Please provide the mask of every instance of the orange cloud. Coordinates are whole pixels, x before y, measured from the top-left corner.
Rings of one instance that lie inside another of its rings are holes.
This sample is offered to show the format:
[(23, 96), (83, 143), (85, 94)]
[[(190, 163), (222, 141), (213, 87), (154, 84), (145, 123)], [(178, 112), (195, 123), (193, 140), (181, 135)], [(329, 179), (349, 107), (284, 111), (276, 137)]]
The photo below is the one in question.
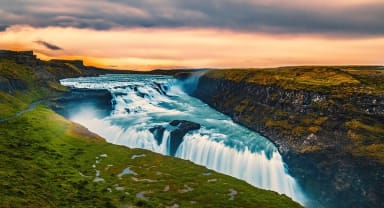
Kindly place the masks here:
[[(6, 49), (14, 49), (23, 50), (32, 49), (36, 51), (39, 57), (46, 59), (59, 58), (84, 59), (86, 64), (110, 68), (112, 66), (121, 69), (135, 69), (144, 70), (158, 68), (179, 68), (218, 67), (222, 68), (245, 67), (261, 67), (295, 65), (330, 65), (361, 64), (382, 65), (384, 61), (382, 57), (382, 48), (384, 48), (384, 37), (346, 38), (337, 38), (306, 35), (277, 35), (273, 34), (240, 32), (212, 29), (168, 29), (150, 28), (126, 29), (103, 31), (88, 29), (67, 28), (57, 27), (35, 28), (28, 26), (12, 26), (1, 32), (0, 47)], [(36, 43), (36, 39), (58, 44), (64, 50), (51, 51)]]

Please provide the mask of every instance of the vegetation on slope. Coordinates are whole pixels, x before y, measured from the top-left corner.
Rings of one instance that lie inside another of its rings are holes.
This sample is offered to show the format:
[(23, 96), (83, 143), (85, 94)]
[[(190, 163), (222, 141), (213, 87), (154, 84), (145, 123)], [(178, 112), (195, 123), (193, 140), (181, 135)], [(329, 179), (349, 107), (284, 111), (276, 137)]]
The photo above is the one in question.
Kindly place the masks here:
[(285, 89), (298, 90), (308, 90), (326, 92), (334, 90), (336, 86), (343, 89), (343, 92), (348, 94), (353, 93), (369, 93), (378, 94), (384, 92), (384, 85), (381, 83), (384, 78), (384, 67), (366, 66), (344, 66), (339, 67), (333, 66), (300, 66), (298, 67), (285, 67), (277, 68), (255, 69), (244, 69), (214, 70), (210, 71), (205, 75), (213, 78), (230, 80), (236, 82), (244, 82), (265, 85), (277, 85)]
[[(67, 120), (42, 106), (38, 106), (35, 110), (0, 124), (0, 181), (2, 189), (0, 189), (0, 207), (115, 207), (123, 205), (142, 207), (163, 207), (177, 204), (183, 207), (300, 207), (286, 197), (273, 192), (260, 190), (236, 179), (216, 173), (207, 169), (179, 159), (163, 156), (139, 149), (132, 149), (107, 143), (102, 139), (83, 128)], [(126, 168), (134, 172), (118, 177)], [(231, 201), (231, 190), (236, 190), (236, 194)]]
[(0, 109), (1, 107), (0, 117), (6, 117), (12, 115), (21, 110), (26, 108), (30, 102), (41, 98), (47, 96), (49, 92), (42, 87), (36, 87), (36, 79), (31, 70), (25, 66), (17, 64), (13, 60), (0, 59), (0, 77), (1, 81), (0, 83), (1, 87), (0, 94)]

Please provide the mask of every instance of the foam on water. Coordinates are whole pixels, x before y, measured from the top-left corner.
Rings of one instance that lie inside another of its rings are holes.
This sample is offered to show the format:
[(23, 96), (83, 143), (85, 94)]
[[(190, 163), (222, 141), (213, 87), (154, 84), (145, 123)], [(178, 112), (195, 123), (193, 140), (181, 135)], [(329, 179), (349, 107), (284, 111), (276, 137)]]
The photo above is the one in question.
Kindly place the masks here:
[[(105, 75), (97, 77), (75, 78), (61, 80), (62, 84), (73, 88), (108, 89), (113, 97), (112, 104), (114, 109), (108, 117), (99, 120), (94, 114), (94, 109), (83, 109), (79, 108), (79, 112), (74, 112), (70, 119), (83, 125), (92, 131), (106, 138), (109, 142), (135, 148), (142, 148), (166, 155), (170, 155), (170, 132), (175, 128), (168, 124), (173, 120), (187, 120), (201, 124), (201, 128), (185, 135), (174, 156), (192, 161), (197, 164), (203, 165), (211, 169), (242, 179), (255, 186), (284, 194), (305, 205), (305, 198), (295, 180), (287, 172), (286, 167), (276, 147), (266, 138), (235, 123), (228, 117), (212, 109), (207, 105), (199, 100), (190, 96), (183, 91), (176, 80), (168, 76), (146, 75), (134, 75)], [(160, 144), (156, 139), (150, 129), (157, 126), (161, 126), (165, 128)]]

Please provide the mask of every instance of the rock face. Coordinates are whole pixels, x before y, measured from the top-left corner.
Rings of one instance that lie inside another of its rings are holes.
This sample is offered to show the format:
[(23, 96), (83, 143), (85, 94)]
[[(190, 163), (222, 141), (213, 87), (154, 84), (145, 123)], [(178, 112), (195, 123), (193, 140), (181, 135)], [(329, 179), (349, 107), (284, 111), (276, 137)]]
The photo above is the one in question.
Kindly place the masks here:
[(189, 132), (191, 131), (200, 129), (201, 125), (197, 123), (189, 121), (183, 120), (173, 120), (168, 124), (172, 127), (169, 129), (167, 128), (159, 125), (151, 128), (149, 130), (153, 135), (159, 146), (163, 141), (164, 132), (166, 129), (170, 130), (169, 140), (170, 150), (170, 155), (174, 156), (179, 146), (183, 141), (183, 137)]
[[(324, 207), (384, 207), (384, 193), (382, 189), (384, 185), (384, 165), (380, 159), (383, 150), (375, 148), (382, 144), (384, 137), (382, 133), (384, 121), (384, 95), (356, 94), (341, 97), (333, 92), (298, 90), (289, 90), (274, 84), (258, 84), (246, 82), (238, 82), (203, 75), (200, 79), (197, 87), (193, 95), (219, 111), (232, 117), (234, 121), (262, 134), (275, 143), (288, 166), (290, 174), (295, 177), (317, 206)], [(371, 149), (375, 154), (371, 154), (367, 149)]]
[(4, 50), (0, 50), (0, 58), (4, 58), (14, 60), (19, 64), (24, 64), (30, 66), (36, 66), (41, 64), (43, 62), (39, 60), (38, 60), (34, 54), (33, 55), (33, 51), (14, 51)]
[(158, 145), (160, 145), (162, 143), (164, 132), (167, 129), (164, 127), (159, 125), (154, 127), (153, 127), (148, 130), (154, 135), (155, 140), (156, 140)]
[(196, 130), (200, 129), (201, 125), (200, 124), (189, 121), (183, 120), (175, 120), (171, 122), (170, 121), (170, 125), (176, 127), (178, 127), (172, 131), (171, 130), (170, 137), (170, 141), (171, 139), (170, 146), (170, 151), (171, 155), (175, 155), (177, 149), (182, 142), (183, 140), (183, 138), (189, 131)]
[(22, 91), (27, 89), (27, 84), (20, 80), (16, 79), (1, 77), (0, 75), (0, 90), (1, 90), (8, 93), (13, 93), (13, 92), (18, 90)]

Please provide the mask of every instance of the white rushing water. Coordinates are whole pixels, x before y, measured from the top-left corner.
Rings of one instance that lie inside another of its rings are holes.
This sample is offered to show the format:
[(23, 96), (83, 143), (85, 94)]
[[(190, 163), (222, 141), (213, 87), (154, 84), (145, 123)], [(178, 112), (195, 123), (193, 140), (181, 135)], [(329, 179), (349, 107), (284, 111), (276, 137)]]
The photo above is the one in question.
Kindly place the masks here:
[[(190, 96), (184, 92), (176, 80), (168, 76), (146, 75), (129, 75), (105, 75), (96, 77), (61, 79), (63, 85), (75, 88), (106, 89), (110, 91), (113, 97), (112, 103), (113, 109), (109, 117), (99, 118), (95, 115), (96, 110), (88, 107), (83, 109), (79, 105), (79, 110), (73, 113), (70, 119), (83, 125), (92, 131), (104, 137), (109, 142), (135, 148), (142, 148), (166, 155), (173, 155), (193, 162), (246, 181), (255, 186), (285, 194), (301, 204), (305, 204), (305, 198), (295, 180), (288, 173), (277, 148), (266, 138), (235, 123), (228, 117), (214, 110), (199, 100)], [(170, 132), (176, 128), (168, 124), (174, 120), (186, 120), (201, 124), (201, 128), (187, 133), (183, 138), (182, 142), (173, 154), (171, 150)], [(164, 133), (157, 139), (150, 129), (159, 126), (165, 127)]]

